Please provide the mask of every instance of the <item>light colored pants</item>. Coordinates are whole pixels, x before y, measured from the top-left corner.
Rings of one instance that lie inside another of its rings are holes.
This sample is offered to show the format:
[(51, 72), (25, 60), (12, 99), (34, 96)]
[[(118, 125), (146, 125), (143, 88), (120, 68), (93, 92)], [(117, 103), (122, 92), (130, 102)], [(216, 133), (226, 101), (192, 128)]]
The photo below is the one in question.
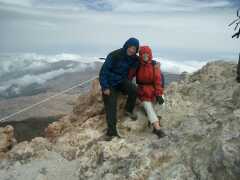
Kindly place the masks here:
[(142, 103), (142, 107), (143, 106), (146, 113), (149, 121), (152, 123), (159, 121), (159, 120), (154, 109), (152, 102), (147, 101), (143, 101)]

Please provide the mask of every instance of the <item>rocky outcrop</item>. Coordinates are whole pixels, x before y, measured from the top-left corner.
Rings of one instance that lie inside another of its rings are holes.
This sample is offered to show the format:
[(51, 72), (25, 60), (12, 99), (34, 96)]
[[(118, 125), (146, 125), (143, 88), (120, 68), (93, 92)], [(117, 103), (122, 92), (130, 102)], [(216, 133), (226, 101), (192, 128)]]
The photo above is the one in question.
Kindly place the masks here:
[(80, 96), (71, 114), (52, 124), (46, 130), (47, 138), (35, 138), (29, 142), (22, 142), (16, 145), (5, 154), (6, 158), (0, 162), (0, 178), (5, 179), (68, 179), (73, 180), (86, 179), (99, 180), (97, 179), (136, 180), (146, 179), (153, 180), (240, 180), (240, 87), (236, 80), (236, 64), (219, 61), (210, 63), (198, 71), (192, 74), (184, 74), (184, 79), (177, 83), (171, 83), (165, 90), (165, 106), (154, 105), (161, 120), (161, 124), (167, 136), (161, 139), (152, 134), (147, 125), (147, 118), (138, 102), (135, 110), (139, 117), (136, 122), (124, 117), (122, 112), (125, 100), (122, 95), (119, 99), (118, 128), (124, 138), (120, 139), (115, 138), (110, 142), (103, 141), (102, 137), (105, 132), (106, 127), (104, 111), (98, 81), (93, 82), (91, 91), (85, 96)]
[(6, 152), (9, 151), (16, 142), (15, 138), (14, 137), (14, 130), (12, 126), (7, 126), (4, 128), (0, 128), (0, 158), (3, 158)]

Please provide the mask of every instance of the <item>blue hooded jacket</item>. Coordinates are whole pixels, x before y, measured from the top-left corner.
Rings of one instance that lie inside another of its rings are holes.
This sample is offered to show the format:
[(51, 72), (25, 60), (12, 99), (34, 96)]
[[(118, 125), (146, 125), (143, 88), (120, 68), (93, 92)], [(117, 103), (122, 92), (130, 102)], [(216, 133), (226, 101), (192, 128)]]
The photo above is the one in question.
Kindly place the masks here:
[(127, 40), (122, 48), (114, 51), (109, 54), (106, 59), (100, 71), (99, 76), (100, 85), (101, 85), (103, 91), (110, 88), (111, 87), (116, 87), (124, 80), (128, 78), (128, 72), (130, 68), (137, 69), (137, 68), (139, 64), (138, 56), (136, 55), (132, 56), (128, 56), (127, 53), (127, 48), (131, 46), (135, 46), (138, 52), (139, 46), (139, 40), (135, 38), (131, 38)]

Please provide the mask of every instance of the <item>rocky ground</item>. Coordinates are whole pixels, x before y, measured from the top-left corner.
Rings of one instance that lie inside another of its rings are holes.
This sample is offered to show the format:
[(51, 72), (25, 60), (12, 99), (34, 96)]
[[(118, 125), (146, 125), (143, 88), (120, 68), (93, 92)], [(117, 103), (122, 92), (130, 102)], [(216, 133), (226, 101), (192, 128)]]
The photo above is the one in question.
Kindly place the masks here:
[(139, 180), (143, 179), (156, 180), (240, 180), (240, 85), (235, 81), (236, 71), (236, 64), (219, 61), (207, 64), (200, 70), (190, 75), (185, 75), (185, 79), (177, 83), (172, 83), (165, 89), (165, 106), (156, 106), (157, 111), (161, 118), (161, 124), (167, 136), (161, 139), (152, 134), (145, 115), (139, 103), (136, 107), (136, 112), (139, 117), (137, 121), (133, 121), (123, 116), (124, 97), (120, 97), (119, 101), (118, 126), (120, 133), (125, 137), (121, 139), (114, 138), (111, 142), (106, 142), (102, 138), (106, 130), (104, 110), (97, 80), (93, 82), (91, 90), (87, 95), (79, 97), (77, 103), (73, 108), (73, 112), (63, 117), (60, 121), (54, 122), (45, 129), (45, 137), (38, 137), (31, 140), (22, 142), (17, 144), (13, 132), (13, 128), (9, 126), (0, 129), (0, 177), (4, 180), (49, 180), (56, 179), (83, 180), (88, 179), (97, 180), (101, 179), (112, 180)]

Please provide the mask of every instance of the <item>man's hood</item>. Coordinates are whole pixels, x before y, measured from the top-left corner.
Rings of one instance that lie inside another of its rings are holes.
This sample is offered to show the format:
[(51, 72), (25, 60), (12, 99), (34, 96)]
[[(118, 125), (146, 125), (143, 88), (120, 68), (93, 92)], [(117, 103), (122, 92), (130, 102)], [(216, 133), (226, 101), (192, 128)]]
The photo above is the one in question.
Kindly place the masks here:
[(139, 46), (139, 40), (135, 38), (129, 38), (125, 43), (123, 47), (124, 52), (126, 53), (127, 52), (127, 48), (131, 46), (135, 46), (137, 48), (137, 52), (138, 52)]

